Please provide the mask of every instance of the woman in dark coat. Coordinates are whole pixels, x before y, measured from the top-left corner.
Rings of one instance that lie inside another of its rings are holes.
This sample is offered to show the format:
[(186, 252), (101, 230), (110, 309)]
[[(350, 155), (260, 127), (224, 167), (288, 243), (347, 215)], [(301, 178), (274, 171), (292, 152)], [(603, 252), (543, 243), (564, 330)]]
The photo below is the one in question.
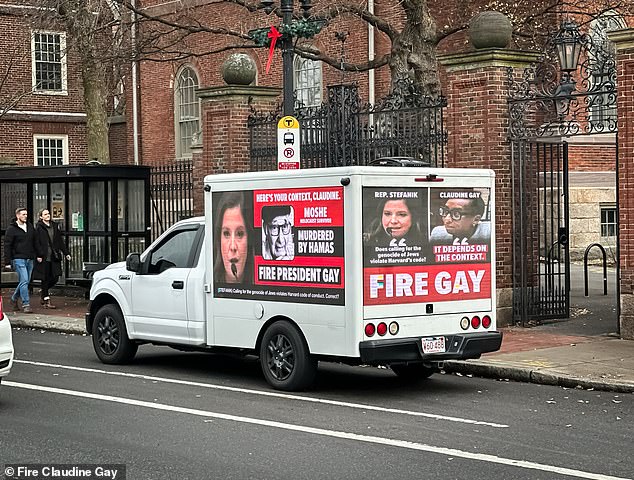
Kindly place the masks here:
[(36, 235), (40, 251), (46, 252), (42, 262), (37, 264), (35, 268), (33, 277), (37, 279), (41, 279), (41, 304), (46, 308), (54, 309), (55, 307), (50, 302), (49, 289), (53, 287), (57, 282), (62, 272), (61, 262), (64, 256), (68, 260), (72, 260), (67, 249), (61, 232), (57, 224), (51, 220), (50, 210), (46, 209), (42, 209), (39, 213), (39, 220), (36, 226)]

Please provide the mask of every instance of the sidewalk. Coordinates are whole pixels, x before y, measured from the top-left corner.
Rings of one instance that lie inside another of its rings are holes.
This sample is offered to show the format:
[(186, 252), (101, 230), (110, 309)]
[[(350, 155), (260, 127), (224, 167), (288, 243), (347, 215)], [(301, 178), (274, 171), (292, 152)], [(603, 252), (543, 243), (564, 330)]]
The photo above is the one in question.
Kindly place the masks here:
[[(481, 359), (475, 360), (445, 362), (445, 371), (453, 373), (569, 387), (621, 392), (634, 393), (634, 341), (620, 339), (612, 334), (561, 334), (560, 331), (581, 331), (585, 333), (584, 328), (605, 310), (605, 297), (594, 297), (592, 310), (586, 310), (577, 318), (531, 328), (511, 327), (502, 328), (504, 338), (501, 351), (483, 355)], [(84, 315), (88, 302), (82, 298), (56, 297), (54, 301), (57, 310), (47, 310), (35, 303), (33, 314), (7, 312), (14, 327), (32, 328), (78, 334), (86, 334)], [(5, 305), (9, 305), (5, 292)]]

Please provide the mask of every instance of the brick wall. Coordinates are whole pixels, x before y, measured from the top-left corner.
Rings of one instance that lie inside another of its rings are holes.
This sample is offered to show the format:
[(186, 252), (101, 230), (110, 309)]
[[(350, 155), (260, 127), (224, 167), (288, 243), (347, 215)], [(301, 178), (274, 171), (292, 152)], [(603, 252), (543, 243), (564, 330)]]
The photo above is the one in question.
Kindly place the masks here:
[(634, 156), (634, 28), (618, 31), (611, 33), (609, 38), (616, 44), (617, 56), (617, 86), (619, 93), (617, 100), (618, 120), (618, 161), (619, 173), (617, 185), (619, 196), (620, 215), (619, 222), (620, 246), (620, 329), (621, 337), (634, 340), (634, 164), (632, 160)]
[(581, 145), (569, 144), (569, 171), (615, 171), (616, 167), (616, 151), (615, 140), (611, 139), (610, 145)]

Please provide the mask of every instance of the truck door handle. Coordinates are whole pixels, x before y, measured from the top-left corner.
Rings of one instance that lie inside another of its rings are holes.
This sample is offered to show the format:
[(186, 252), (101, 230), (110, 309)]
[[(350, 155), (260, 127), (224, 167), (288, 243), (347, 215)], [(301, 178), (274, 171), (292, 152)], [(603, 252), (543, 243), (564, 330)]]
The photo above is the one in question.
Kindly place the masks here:
[(175, 280), (174, 282), (173, 280), (172, 287), (174, 289), (183, 289), (184, 287), (184, 283), (183, 281), (179, 281)]

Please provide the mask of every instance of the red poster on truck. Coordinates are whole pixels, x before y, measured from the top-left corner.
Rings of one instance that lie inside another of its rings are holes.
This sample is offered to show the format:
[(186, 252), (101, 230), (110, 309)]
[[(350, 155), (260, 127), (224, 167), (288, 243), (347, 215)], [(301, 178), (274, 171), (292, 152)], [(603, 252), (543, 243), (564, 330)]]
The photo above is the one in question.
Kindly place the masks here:
[(291, 188), (212, 193), (214, 218), (214, 291), (216, 297), (254, 299), (306, 303), (324, 303), (344, 305), (344, 300), (343, 187), (316, 187), (312, 188)]
[(489, 298), (491, 294), (491, 263), (490, 259), (491, 237), (489, 204), (491, 191), (487, 188), (448, 188), (426, 187), (419, 188), (365, 187), (363, 191), (364, 305), (374, 305), (435, 302)]

